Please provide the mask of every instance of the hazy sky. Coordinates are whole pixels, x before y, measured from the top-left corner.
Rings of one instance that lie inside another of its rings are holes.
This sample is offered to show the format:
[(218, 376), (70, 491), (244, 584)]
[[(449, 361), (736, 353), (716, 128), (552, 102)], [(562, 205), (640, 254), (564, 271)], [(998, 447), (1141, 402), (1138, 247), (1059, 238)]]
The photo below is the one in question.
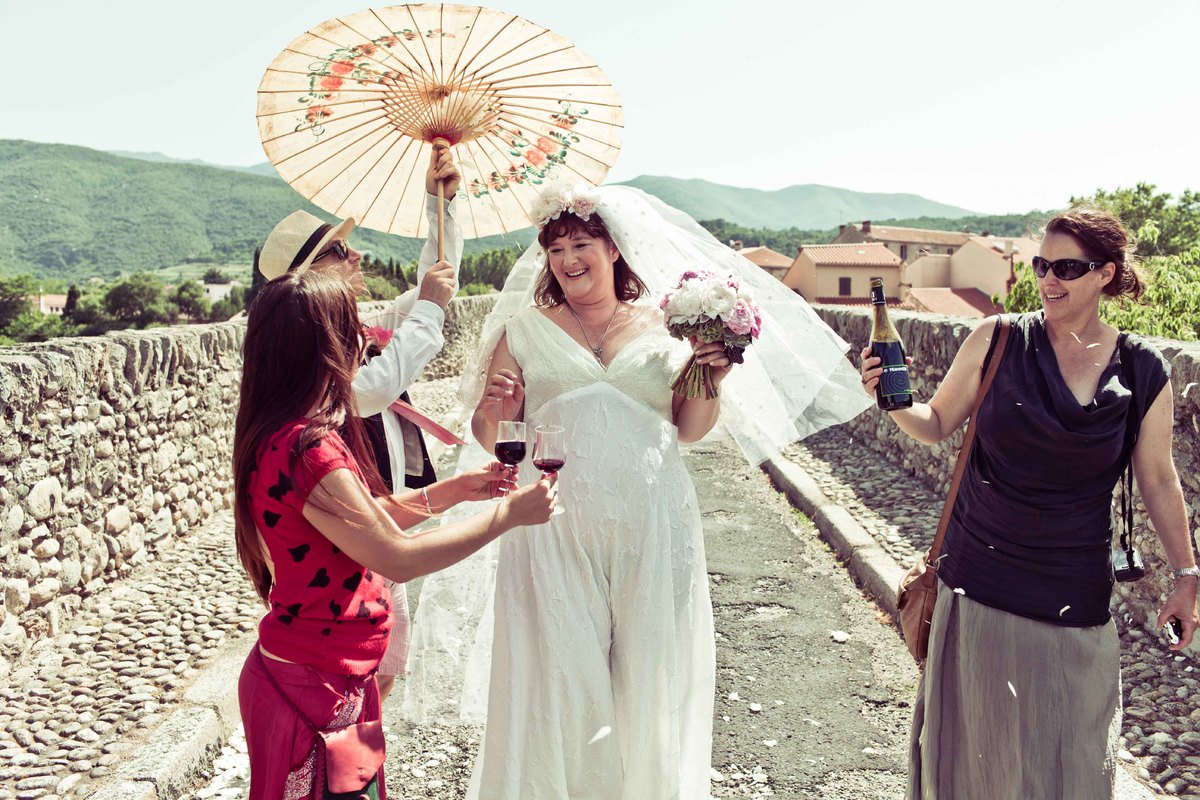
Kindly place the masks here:
[[(1171, 192), (1200, 187), (1200, 63), (1197, 59), (1200, 3), (1195, 0), (1003, 0), (878, 0), (690, 0), (508, 0), (490, 6), (519, 14), (570, 39), (600, 63), (621, 95), (626, 118), (623, 149), (610, 179), (658, 174), (768, 189), (815, 182), (863, 191), (910, 192), (987, 213), (1062, 206), (1071, 195), (1147, 181)], [(0, 46), (9, 64), (0, 120), (0, 137), (71, 143), (102, 149), (142, 150), (245, 166), (265, 160), (255, 124), (255, 91), (265, 67), (288, 42), (320, 21), (369, 7), (356, 0), (0, 0)]]

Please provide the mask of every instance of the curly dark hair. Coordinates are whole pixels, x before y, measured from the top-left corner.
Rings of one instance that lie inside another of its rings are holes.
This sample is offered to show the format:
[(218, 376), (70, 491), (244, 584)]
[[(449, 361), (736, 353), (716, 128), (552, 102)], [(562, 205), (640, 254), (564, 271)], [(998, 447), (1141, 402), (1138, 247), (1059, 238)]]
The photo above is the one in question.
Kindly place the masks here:
[(1051, 218), (1045, 226), (1045, 233), (1058, 233), (1067, 235), (1076, 241), (1091, 260), (1109, 262), (1116, 266), (1116, 271), (1112, 280), (1104, 287), (1103, 292), (1110, 296), (1124, 299), (1137, 300), (1147, 287), (1135, 257), (1136, 241), (1118, 218), (1107, 210), (1086, 204), (1080, 204)]
[[(603, 240), (615, 249), (616, 245), (599, 215), (593, 213), (586, 221), (565, 210), (557, 219), (551, 220), (539, 231), (538, 240), (544, 251), (556, 238), (579, 235)], [(619, 255), (613, 266), (614, 290), (619, 301), (624, 302), (636, 301), (648, 292), (647, 287), (629, 266), (623, 255)], [(565, 296), (557, 279), (549, 268), (548, 258), (535, 284), (535, 300), (539, 306), (556, 306), (565, 302)]]

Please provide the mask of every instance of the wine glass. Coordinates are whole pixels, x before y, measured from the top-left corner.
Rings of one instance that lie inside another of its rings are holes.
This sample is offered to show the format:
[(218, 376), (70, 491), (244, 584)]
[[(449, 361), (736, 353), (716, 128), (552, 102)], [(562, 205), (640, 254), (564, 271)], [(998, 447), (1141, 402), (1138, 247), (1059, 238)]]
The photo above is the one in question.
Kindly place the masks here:
[[(544, 425), (535, 427), (535, 440), (533, 460), (534, 466), (542, 472), (544, 477), (555, 474), (565, 465), (564, 430), (561, 426), (553, 425)], [(561, 505), (557, 505), (551, 516), (558, 516), (564, 513)]]
[(526, 423), (518, 421), (500, 421), (494, 448), (495, 456), (500, 462), (509, 467), (515, 467), (524, 460), (526, 453)]

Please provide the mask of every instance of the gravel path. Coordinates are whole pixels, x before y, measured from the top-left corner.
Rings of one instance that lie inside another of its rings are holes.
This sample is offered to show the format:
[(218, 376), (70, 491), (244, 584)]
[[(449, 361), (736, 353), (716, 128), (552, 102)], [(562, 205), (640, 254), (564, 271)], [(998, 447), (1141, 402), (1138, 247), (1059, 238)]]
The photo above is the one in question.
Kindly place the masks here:
[[(811, 534), (763, 540), (757, 527), (733, 528), (709, 545), (718, 636), (714, 797), (896, 798), (902, 792), (899, 774), (914, 669), (892, 652), (900, 646), (891, 627), (851, 588), (839, 587), (839, 608), (818, 631), (790, 631), (812, 614), (803, 610), (802, 581), (849, 583), (845, 573)], [(153, 561), (135, 565), (129, 577), (91, 598), (70, 631), (40, 642), (0, 685), (0, 800), (62, 800), (86, 797), (135, 755), (198, 675), (231, 641), (252, 633), (262, 612), (236, 561), (228, 513), (216, 516), (179, 547), (167, 544)], [(1200, 798), (1200, 711), (1194, 702), (1197, 686), (1193, 660), (1168, 653), (1157, 638), (1132, 625), (1121, 607), (1116, 620), (1123, 640), (1124, 759), (1169, 794)], [(935, 526), (942, 499), (836, 430), (815, 436), (785, 454), (812, 475), (828, 496), (845, 506), (900, 563), (911, 563)], [(388, 712), (389, 782), (400, 799), (461, 797), (480, 734), (476, 728), (409, 727)], [(237, 732), (181, 796), (185, 800), (245, 797), (246, 780), (245, 742)], [(775, 509), (779, 494), (760, 488), (766, 479), (754, 470), (738, 470), (738, 495), (721, 494), (727, 473), (704, 495), (706, 519), (725, 525), (738, 516), (737, 508)], [(412, 392), (417, 403), (439, 415), (451, 406), (456, 379), (422, 384)], [(809, 683), (833, 674), (858, 682), (815, 693)], [(864, 720), (869, 723), (852, 747), (835, 733)], [(850, 716), (832, 722), (805, 708), (824, 709), (836, 705)], [(745, 548), (765, 547), (773, 553), (744, 564)], [(830, 637), (833, 628), (850, 635), (850, 648)], [(807, 522), (796, 516), (792, 526), (802, 530)]]
[[(1160, 638), (1137, 626), (1123, 603), (1113, 610), (1120, 641), (1124, 714), (1122, 759), (1135, 765), (1134, 771), (1145, 780), (1154, 781), (1166, 794), (1200, 798), (1200, 710), (1196, 704), (1200, 675), (1194, 658), (1170, 652)], [(813, 477), (827, 497), (846, 508), (889, 554), (905, 567), (917, 562), (917, 554), (927, 549), (938, 524), (944, 497), (861, 445), (842, 429), (830, 429), (786, 450), (785, 456)]]
[(226, 512), (187, 537), (186, 546), (163, 549), (155, 560), (137, 565), (128, 577), (92, 599), (92, 610), (81, 614), (72, 631), (36, 643), (30, 657), (18, 664), (0, 689), (0, 800), (25, 800), (85, 797), (133, 755), (152, 729), (162, 722), (197, 674), (217, 656), (225, 639), (255, 629), (262, 610), (233, 555), (230, 518)]

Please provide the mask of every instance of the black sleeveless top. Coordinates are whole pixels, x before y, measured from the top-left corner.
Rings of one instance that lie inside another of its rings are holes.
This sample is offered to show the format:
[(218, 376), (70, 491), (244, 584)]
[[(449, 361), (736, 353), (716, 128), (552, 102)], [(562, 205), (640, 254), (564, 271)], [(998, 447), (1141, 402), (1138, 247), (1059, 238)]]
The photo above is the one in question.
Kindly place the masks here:
[(1120, 347), (1114, 348), (1091, 403), (1081, 406), (1062, 378), (1040, 311), (1013, 317), (1012, 332), (993, 384), (980, 409), (976, 437), (944, 541), (938, 575), (946, 585), (987, 606), (1057, 625), (1080, 627), (1107, 623), (1111, 590), (1111, 495), (1127, 461), (1123, 454), (1130, 404), (1139, 423), (1169, 379), (1169, 362), (1141, 336), (1127, 335), (1124, 353), (1132, 357), (1133, 395), (1124, 380)]

